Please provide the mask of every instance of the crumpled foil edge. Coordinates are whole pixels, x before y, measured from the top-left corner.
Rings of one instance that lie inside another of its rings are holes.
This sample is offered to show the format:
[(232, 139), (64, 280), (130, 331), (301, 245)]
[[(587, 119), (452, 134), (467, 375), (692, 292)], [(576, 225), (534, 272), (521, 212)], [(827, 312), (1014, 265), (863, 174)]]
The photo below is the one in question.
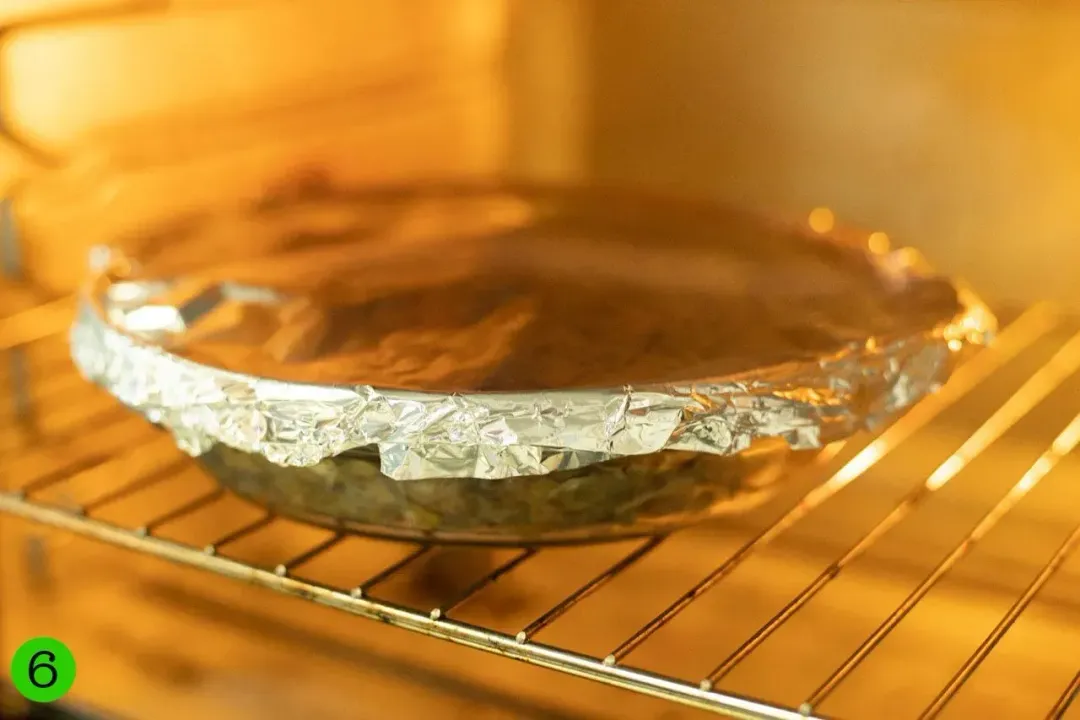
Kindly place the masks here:
[(962, 311), (955, 318), (922, 334), (883, 342), (876, 338), (814, 362), (790, 363), (720, 380), (611, 389), (524, 393), (429, 393), (382, 389), (364, 385), (340, 386), (282, 382), (232, 372), (194, 362), (121, 332), (106, 321), (90, 293), (82, 298), (70, 335), (73, 360), (82, 375), (173, 434), (180, 449), (196, 457), (218, 443), (261, 456), (280, 466), (306, 467), (356, 447), (377, 447), (383, 474), (401, 481), (439, 477), (507, 478), (573, 469), (601, 461), (669, 449), (728, 455), (739, 453), (761, 438), (783, 438), (793, 450), (811, 450), (885, 423), (943, 384), (951, 373), (954, 357), (967, 346), (988, 344), (997, 328), (993, 315), (970, 291), (960, 288)]

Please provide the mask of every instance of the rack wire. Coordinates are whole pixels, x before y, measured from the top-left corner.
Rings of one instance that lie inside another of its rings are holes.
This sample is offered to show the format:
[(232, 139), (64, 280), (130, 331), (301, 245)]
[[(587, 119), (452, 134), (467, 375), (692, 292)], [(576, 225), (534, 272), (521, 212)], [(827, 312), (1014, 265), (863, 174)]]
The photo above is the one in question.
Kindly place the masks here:
[[(782, 720), (825, 716), (822, 706), (926, 598), (997, 525), (1080, 445), (1080, 397), (1064, 389), (1080, 370), (1080, 334), (1050, 305), (1037, 305), (1021, 315), (1003, 330), (995, 345), (960, 367), (950, 384), (875, 437), (825, 449), (813, 465), (824, 478), (780, 515), (606, 654), (588, 655), (537, 641), (535, 637), (671, 541), (666, 536), (642, 540), (617, 561), (584, 582), (514, 633), (466, 623), (454, 617), (461, 606), (506, 576), (524, 572), (546, 550), (526, 546), (435, 607), (412, 607), (379, 598), (379, 588), (435, 551), (431, 545), (416, 545), (395, 562), (350, 587), (325, 584), (304, 577), (304, 567), (347, 539), (341, 533), (263, 567), (230, 556), (232, 545), (281, 521), (269, 512), (238, 528), (223, 530), (207, 544), (194, 544), (160, 536), (163, 527), (220, 503), (226, 494), (217, 488), (126, 527), (101, 519), (101, 510), (154, 487), (190, 461), (152, 446), (118, 455), (126, 443), (122, 423), (139, 422), (105, 406), (92, 419), (110, 431), (86, 434), (57, 420), (41, 442), (27, 442), (0, 467), (9, 484), (0, 494), (0, 511), (357, 615), (499, 655), (737, 718)], [(727, 677), (887, 535), (938, 494), (992, 446), (1050, 397), (1071, 404), (1072, 418), (1049, 439), (1040, 438), (1041, 453), (909, 593), (799, 705), (792, 707), (723, 690)], [(706, 594), (719, 591), (723, 581), (891, 454), (901, 451), (952, 407), (975, 394), (1038, 343), (1050, 345), (1049, 357), (965, 436), (953, 452), (801, 590), (701, 678), (684, 678), (635, 667), (630, 656)], [(1074, 527), (992, 629), (921, 712), (920, 718), (939, 717), (1080, 546), (1080, 511)], [(42, 495), (90, 472), (109, 473), (122, 468), (123, 483), (77, 505), (60, 505)], [(1062, 719), (1080, 692), (1080, 670), (1056, 697), (1030, 700), (1034, 713)], [(25, 342), (27, 323), (15, 320), (0, 328), (0, 350)], [(63, 456), (53, 452), (58, 443), (66, 443)], [(4, 327), (12, 329), (5, 346)]]

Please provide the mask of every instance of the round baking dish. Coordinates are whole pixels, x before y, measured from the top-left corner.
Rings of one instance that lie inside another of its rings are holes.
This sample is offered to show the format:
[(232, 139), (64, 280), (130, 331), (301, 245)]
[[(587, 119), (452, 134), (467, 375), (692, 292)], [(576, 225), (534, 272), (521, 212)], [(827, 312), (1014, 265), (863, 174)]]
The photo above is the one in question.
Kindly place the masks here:
[(99, 249), (72, 334), (73, 356), (83, 373), (172, 434), (225, 487), (280, 514), (347, 531), (437, 542), (563, 543), (661, 533), (711, 517), (748, 510), (771, 496), (790, 461), (802, 461), (827, 444), (888, 422), (947, 380), (959, 352), (989, 340), (995, 320), (969, 292), (936, 274), (911, 250), (875, 252), (853, 241), (769, 223), (725, 207), (607, 190), (483, 183), (347, 190), (306, 182), (219, 217), (184, 223), (122, 243), (124, 252)]

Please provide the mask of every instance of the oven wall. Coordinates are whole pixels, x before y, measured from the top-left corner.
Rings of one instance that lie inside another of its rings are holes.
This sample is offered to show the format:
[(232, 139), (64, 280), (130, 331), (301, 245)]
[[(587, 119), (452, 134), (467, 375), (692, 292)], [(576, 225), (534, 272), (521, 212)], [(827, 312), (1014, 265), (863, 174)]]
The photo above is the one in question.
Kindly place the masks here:
[(366, 0), (354, 3), (320, 0), (291, 1), (185, 0), (143, 10), (128, 0), (3, 0), (0, 9), (0, 109), (0, 197), (10, 192), (23, 241), (26, 268), (33, 280), (55, 291), (71, 290), (83, 275), (85, 251), (94, 242), (110, 241), (151, 221), (240, 206), (271, 186), (318, 168), (341, 182), (390, 181), (419, 175), (488, 174), (503, 166), (509, 146), (503, 60), (509, 8), (499, 0)]
[(989, 0), (930, 0), (923, 2), (844, 0), (783, 0), (776, 2), (668, 2), (594, 4), (592, 166), (599, 177), (629, 179), (734, 199), (788, 215), (800, 215), (819, 205), (833, 208), (839, 220), (888, 233), (897, 241), (921, 247), (942, 268), (965, 276), (995, 299), (1027, 301), (1046, 296), (1080, 306), (1080, 284), (1075, 281), (1080, 259), (1080, 7), (1074, 3)]
[(57, 290), (71, 289), (81, 274), (84, 247), (159, 214), (255, 195), (268, 183), (315, 164), (351, 180), (388, 179), (424, 174), (509, 172), (516, 175), (641, 183), (744, 202), (787, 217), (800, 217), (816, 206), (832, 207), (839, 219), (922, 248), (942, 269), (967, 277), (992, 300), (1028, 302), (1045, 296), (1080, 306), (1080, 284), (1073, 282), (1080, 245), (1080, 8), (1067, 2), (992, 0), (782, 0), (774, 2), (511, 0), (366, 0), (362, 3), (180, 0), (167, 12), (133, 12), (127, 0), (7, 0), (0, 9), (0, 27), (20, 25), (0, 38), (0, 119), (11, 135), (36, 149), (30, 156), (0, 142), (0, 193), (25, 164), (52, 167), (14, 192), (27, 262), (37, 280)]

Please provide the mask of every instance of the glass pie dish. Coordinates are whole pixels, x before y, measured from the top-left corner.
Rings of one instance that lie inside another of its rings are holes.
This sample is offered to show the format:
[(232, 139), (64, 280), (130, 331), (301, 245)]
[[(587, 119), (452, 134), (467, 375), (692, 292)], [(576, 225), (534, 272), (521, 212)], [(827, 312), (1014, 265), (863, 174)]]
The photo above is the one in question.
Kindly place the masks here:
[(74, 360), (83, 374), (172, 435), (225, 488), (283, 515), (346, 531), (427, 541), (507, 544), (597, 541), (660, 533), (715, 516), (746, 511), (767, 499), (785, 476), (785, 467), (861, 430), (885, 424), (947, 380), (959, 352), (990, 340), (995, 319), (970, 292), (929, 271), (913, 250), (873, 251), (858, 242), (772, 223), (726, 207), (615, 190), (479, 182), (343, 189), (314, 176), (278, 189), (233, 212), (182, 220), (123, 241), (124, 251), (96, 248), (71, 337)]

